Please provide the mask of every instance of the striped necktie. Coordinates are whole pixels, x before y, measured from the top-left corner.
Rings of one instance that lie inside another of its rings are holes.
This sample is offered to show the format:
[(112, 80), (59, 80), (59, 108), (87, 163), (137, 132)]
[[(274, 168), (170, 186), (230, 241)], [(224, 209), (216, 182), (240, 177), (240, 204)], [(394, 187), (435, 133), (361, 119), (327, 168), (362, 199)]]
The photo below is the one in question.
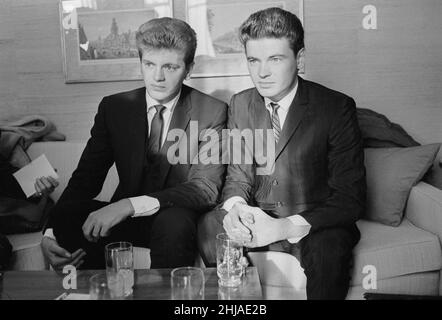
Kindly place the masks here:
[(273, 131), (274, 132), (275, 142), (278, 143), (281, 131), (280, 122), (278, 114), (279, 104), (275, 103), (270, 103), (270, 105), (272, 108), (272, 115), (271, 119)]

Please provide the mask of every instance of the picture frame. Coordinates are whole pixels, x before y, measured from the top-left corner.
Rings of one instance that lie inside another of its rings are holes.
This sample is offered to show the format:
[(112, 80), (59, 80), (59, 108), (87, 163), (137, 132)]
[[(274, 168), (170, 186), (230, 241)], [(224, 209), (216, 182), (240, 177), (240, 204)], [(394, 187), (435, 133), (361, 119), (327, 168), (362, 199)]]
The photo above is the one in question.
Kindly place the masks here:
[(60, 0), (59, 6), (63, 61), (65, 78), (65, 83), (138, 80), (142, 79), (138, 53), (135, 41), (135, 33), (139, 26), (151, 18), (173, 16), (173, 0)]
[[(192, 78), (239, 76), (248, 76), (247, 62), (244, 53), (244, 49), (239, 40), (237, 31), (241, 23), (247, 19), (252, 13), (270, 7), (279, 7), (292, 12), (297, 15), (304, 25), (303, 9), (303, 0), (282, 0), (278, 1), (262, 0), (184, 0), (184, 13), (179, 13), (180, 8), (176, 7), (176, 14), (182, 16), (192, 27), (196, 32), (198, 36), (198, 46), (195, 58), (195, 64), (192, 74)], [(298, 73), (304, 73), (304, 69)]]

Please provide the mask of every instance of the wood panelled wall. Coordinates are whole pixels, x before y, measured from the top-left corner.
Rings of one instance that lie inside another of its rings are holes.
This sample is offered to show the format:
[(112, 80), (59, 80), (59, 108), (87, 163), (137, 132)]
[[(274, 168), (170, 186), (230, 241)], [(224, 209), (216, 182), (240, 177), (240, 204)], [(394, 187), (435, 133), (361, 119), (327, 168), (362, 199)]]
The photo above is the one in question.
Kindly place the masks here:
[[(333, 0), (304, 0), (304, 21), (306, 33), (306, 73), (304, 77), (348, 94), (355, 98), (358, 107), (369, 108), (384, 114), (393, 121), (400, 124), (420, 143), (442, 142), (442, 19), (442, 0)], [(65, 84), (62, 63), (58, 0), (0, 0), (0, 119), (16, 119), (22, 115), (39, 114), (46, 116), (55, 123), (60, 132), (65, 133), (69, 140), (86, 140), (98, 105), (103, 96), (142, 86), (142, 81)], [(227, 77), (221, 78), (191, 79), (190, 85), (224, 100), (228, 101), (232, 94), (252, 85), (248, 77)], [(378, 30), (366, 30), (362, 28), (363, 8), (367, 3), (377, 7)]]

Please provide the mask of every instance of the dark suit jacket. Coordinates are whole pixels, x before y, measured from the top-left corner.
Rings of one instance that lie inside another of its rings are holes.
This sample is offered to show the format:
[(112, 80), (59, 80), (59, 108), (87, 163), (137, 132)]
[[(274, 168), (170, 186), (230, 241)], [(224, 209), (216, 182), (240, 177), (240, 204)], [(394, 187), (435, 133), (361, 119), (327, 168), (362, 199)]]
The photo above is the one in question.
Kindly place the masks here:
[[(119, 184), (113, 196), (112, 201), (142, 195), (143, 173), (143, 168), (146, 158), (146, 151), (148, 135), (145, 87), (105, 97), (100, 103), (91, 132), (91, 136), (80, 159), (79, 163), (58, 203), (66, 201), (92, 199), (98, 195), (110, 167), (115, 163), (119, 178)], [(190, 139), (190, 121), (198, 121), (198, 134), (205, 129), (211, 128), (220, 132), (226, 126), (227, 104), (187, 86), (183, 85), (180, 97), (174, 110), (168, 130), (179, 129), (185, 130), (186, 135), (181, 135), (180, 142), (186, 144), (188, 163), (171, 165), (166, 158), (169, 147), (177, 143), (166, 140), (160, 151), (164, 158), (161, 162), (159, 188), (149, 195), (158, 199), (162, 208), (174, 206), (189, 208), (199, 211), (207, 210), (216, 204), (222, 187), (225, 167), (221, 164), (191, 164), (189, 160), (197, 156), (203, 144), (196, 139)]]
[[(365, 206), (365, 194), (366, 190), (364, 158), (361, 135), (357, 121), (355, 103), (353, 99), (343, 94), (298, 77), (298, 90), (287, 115), (276, 149), (276, 161), (274, 173), (267, 175), (256, 175), (257, 161), (250, 165), (240, 164), (229, 165), (223, 193), (223, 200), (239, 195), (249, 202), (276, 216), (283, 217), (299, 214), (312, 225), (312, 231), (316, 229), (353, 224), (362, 214)], [(263, 98), (254, 87), (232, 97), (227, 128), (250, 129), (271, 129), (270, 117), (265, 107)]]

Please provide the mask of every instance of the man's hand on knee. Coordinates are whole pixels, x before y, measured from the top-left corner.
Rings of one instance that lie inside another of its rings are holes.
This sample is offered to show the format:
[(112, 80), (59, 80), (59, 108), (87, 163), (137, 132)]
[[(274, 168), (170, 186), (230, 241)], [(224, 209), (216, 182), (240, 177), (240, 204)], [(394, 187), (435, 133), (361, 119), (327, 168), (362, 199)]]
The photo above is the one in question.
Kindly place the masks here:
[(82, 228), (84, 236), (88, 241), (93, 242), (97, 242), (100, 238), (108, 236), (111, 228), (119, 223), (128, 217), (133, 214), (133, 208), (129, 199), (123, 199), (117, 202), (112, 203), (100, 209), (90, 213), (88, 217), (84, 223)]
[(244, 246), (249, 247), (261, 247), (287, 238), (287, 230), (292, 224), (290, 221), (274, 218), (270, 216), (261, 209), (257, 207), (248, 207), (240, 213), (240, 217), (244, 222), (245, 226), (249, 229), (252, 235), (252, 239), (248, 242), (244, 242)]
[(72, 254), (63, 248), (59, 246), (57, 242), (53, 239), (45, 236), (42, 240), (41, 245), (42, 250), (45, 257), (53, 268), (56, 270), (62, 269), (66, 265), (72, 265), (78, 268), (83, 264), (86, 253), (81, 249), (79, 249)]

